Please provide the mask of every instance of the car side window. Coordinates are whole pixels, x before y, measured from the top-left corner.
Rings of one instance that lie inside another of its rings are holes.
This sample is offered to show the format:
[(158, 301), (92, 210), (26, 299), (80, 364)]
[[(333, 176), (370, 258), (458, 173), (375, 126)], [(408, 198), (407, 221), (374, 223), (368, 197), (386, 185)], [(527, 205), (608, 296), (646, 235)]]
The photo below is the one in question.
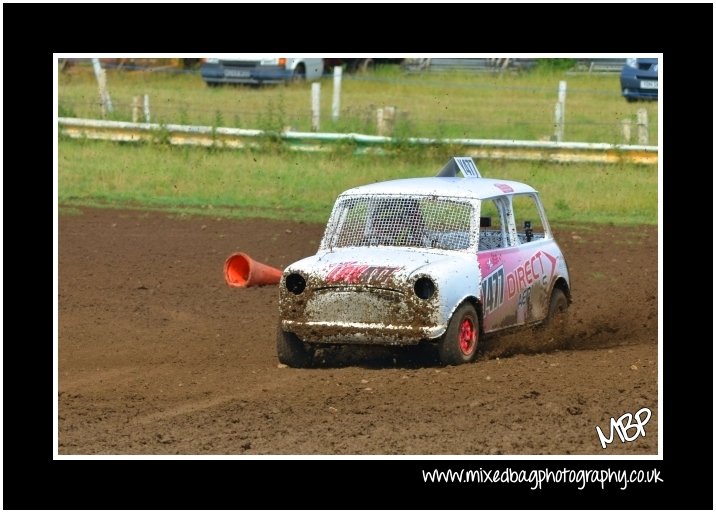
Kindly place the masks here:
[(519, 244), (524, 244), (543, 239), (546, 237), (545, 223), (542, 216), (542, 212), (538, 205), (538, 200), (534, 194), (517, 194), (512, 197), (512, 213), (514, 217), (517, 234), (517, 240)]
[(480, 230), (478, 250), (480, 251), (504, 248), (509, 246), (507, 235), (504, 230), (505, 224), (503, 217), (503, 209), (498, 199), (489, 199), (481, 201), (480, 220)]

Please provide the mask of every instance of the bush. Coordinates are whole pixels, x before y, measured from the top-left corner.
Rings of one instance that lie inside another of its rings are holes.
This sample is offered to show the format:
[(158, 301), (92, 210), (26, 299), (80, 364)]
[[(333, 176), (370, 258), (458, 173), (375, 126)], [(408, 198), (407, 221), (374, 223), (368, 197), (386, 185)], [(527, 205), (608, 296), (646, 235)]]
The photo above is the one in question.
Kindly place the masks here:
[(575, 67), (576, 63), (576, 59), (561, 58), (557, 58), (551, 59), (537, 59), (536, 61), (535, 70), (543, 71), (547, 72), (564, 71), (570, 70)]

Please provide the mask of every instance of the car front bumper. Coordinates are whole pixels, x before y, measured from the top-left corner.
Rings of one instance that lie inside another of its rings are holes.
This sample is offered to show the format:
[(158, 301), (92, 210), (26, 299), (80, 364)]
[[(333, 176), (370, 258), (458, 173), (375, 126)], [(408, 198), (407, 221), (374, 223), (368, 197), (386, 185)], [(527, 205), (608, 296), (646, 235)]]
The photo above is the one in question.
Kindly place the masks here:
[(281, 324), (283, 330), (295, 334), (304, 341), (314, 343), (344, 344), (387, 345), (415, 345), (425, 340), (436, 339), (445, 332), (446, 325), (430, 326), (417, 326), (410, 324), (393, 324), (350, 322), (299, 321), (283, 320)]
[(361, 286), (307, 288), (305, 292), (298, 296), (283, 290), (280, 296), (280, 307), (281, 329), (293, 333), (305, 342), (339, 344), (414, 345), (424, 340), (439, 337), (446, 330), (446, 323), (439, 314), (440, 309), (437, 294), (427, 300), (421, 300), (410, 290), (400, 290)]
[(641, 74), (635, 71), (636, 73), (622, 74), (620, 78), (621, 92), (624, 97), (630, 99), (639, 99), (658, 100), (658, 76), (654, 74)]
[(219, 84), (241, 84), (282, 83), (292, 79), (292, 72), (282, 67), (276, 66), (232, 66), (219, 63), (205, 63), (201, 69), (201, 75), (205, 82)]

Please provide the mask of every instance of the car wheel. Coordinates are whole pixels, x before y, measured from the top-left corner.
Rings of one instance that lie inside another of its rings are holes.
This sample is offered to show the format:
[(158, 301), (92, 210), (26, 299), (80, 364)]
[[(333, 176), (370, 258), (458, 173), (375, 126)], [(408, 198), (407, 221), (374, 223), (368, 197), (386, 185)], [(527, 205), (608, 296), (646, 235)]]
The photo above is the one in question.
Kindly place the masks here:
[(443, 336), (439, 346), (439, 355), (442, 363), (448, 365), (457, 365), (470, 362), (474, 360), (477, 354), (477, 349), (479, 337), (479, 319), (474, 307), (468, 303), (463, 303), (454, 313)]
[(312, 365), (315, 352), (315, 349), (308, 344), (299, 339), (295, 334), (285, 331), (279, 326), (277, 332), (277, 353), (279, 362), (288, 366), (298, 368), (306, 368)]
[(295, 69), (292, 76), (292, 81), (295, 82), (300, 82), (305, 81), (306, 77), (306, 72), (304, 64), (298, 64)]
[(544, 325), (556, 328), (562, 328), (567, 322), (566, 316), (569, 303), (565, 294), (561, 289), (555, 288), (552, 293), (548, 315), (544, 321)]

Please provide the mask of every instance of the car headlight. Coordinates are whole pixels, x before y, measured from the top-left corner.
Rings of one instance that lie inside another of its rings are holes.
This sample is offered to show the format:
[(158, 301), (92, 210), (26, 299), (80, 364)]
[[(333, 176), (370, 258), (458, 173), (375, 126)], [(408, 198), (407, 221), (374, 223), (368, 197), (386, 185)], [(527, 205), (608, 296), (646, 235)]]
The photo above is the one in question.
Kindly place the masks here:
[(430, 278), (426, 277), (422, 277), (415, 281), (414, 287), (414, 291), (417, 296), (421, 299), (426, 300), (433, 296), (435, 289), (435, 284)]
[(635, 58), (627, 58), (625, 63), (626, 65), (627, 66), (633, 68), (637, 68), (637, 59)]
[(306, 282), (303, 276), (297, 273), (292, 273), (287, 276), (285, 281), (287, 290), (297, 295), (301, 294), (304, 290), (306, 286)]

